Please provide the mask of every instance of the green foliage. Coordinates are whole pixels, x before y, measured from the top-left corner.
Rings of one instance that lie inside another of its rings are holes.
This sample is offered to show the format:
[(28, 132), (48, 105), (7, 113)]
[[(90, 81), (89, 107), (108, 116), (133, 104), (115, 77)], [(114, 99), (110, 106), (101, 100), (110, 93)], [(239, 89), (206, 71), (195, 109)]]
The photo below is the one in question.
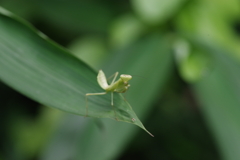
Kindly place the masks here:
[(132, 0), (133, 7), (142, 19), (146, 22), (150, 24), (155, 24), (162, 23), (172, 16), (173, 16), (173, 14), (177, 12), (177, 11), (183, 4), (186, 0), (173, 0), (169, 1), (161, 0)]
[(199, 100), (203, 107), (202, 109), (206, 115), (206, 118), (209, 122), (209, 124), (215, 134), (221, 150), (222, 156), (224, 159), (233, 160), (240, 156), (238, 152), (238, 148), (240, 144), (240, 139), (238, 135), (240, 130), (238, 123), (240, 121), (239, 117), (240, 111), (239, 104), (240, 106), (239, 97), (239, 82), (240, 74), (237, 72), (240, 68), (240, 64), (237, 60), (225, 55), (231, 54), (219, 49), (218, 48), (212, 48), (212, 53), (215, 58), (215, 68), (211, 71), (211, 75), (203, 78), (202, 80), (195, 84), (193, 86)]
[[(96, 75), (92, 69), (53, 43), (46, 41), (47, 39), (43, 34), (35, 32), (33, 29), (22, 24), (12, 15), (2, 8), (1, 14), (0, 34), (4, 36), (1, 42), (1, 53), (0, 68), (1, 78), (4, 82), (13, 87), (20, 92), (39, 102), (39, 103), (71, 113), (80, 115), (101, 118), (109, 118), (116, 119), (114, 112), (111, 106), (109, 93), (107, 96), (102, 96), (95, 98), (95, 101), (89, 98), (88, 105), (88, 115), (86, 115), (86, 93), (91, 93), (100, 92), (98, 84), (96, 82)], [(137, 125), (146, 130), (133, 111), (131, 107), (123, 97), (118, 94), (115, 94), (114, 103), (116, 110), (117, 120), (130, 123)], [(18, 79), (13, 78), (17, 75)]]
[[(87, 160), (133, 159), (206, 160), (218, 159), (229, 160), (239, 159), (240, 133), (239, 122), (240, 113), (239, 94), (240, 44), (240, 5), (238, 0), (174, 0), (170, 1), (158, 0), (104, 1), (91, 0), (71, 1), (44, 0), (40, 1), (20, 0), (2, 0), (0, 5), (10, 11), (0, 8), (0, 103), (1, 107), (0, 116), (2, 122), (0, 136), (0, 159), (13, 160), (29, 160), (33, 159), (50, 160), (82, 159)], [(85, 117), (86, 113), (85, 93), (104, 92), (97, 83), (96, 75), (99, 69), (103, 70), (108, 77), (117, 71), (121, 74), (129, 74), (134, 77), (130, 82), (131, 88), (123, 95), (114, 92), (114, 102), (119, 122), (115, 121), (115, 115), (110, 103), (111, 99), (110, 94), (99, 96), (89, 96), (89, 117)], [(140, 120), (155, 137), (153, 138), (135, 126), (126, 123), (135, 124), (148, 132), (142, 124)]]
[[(119, 71), (125, 73), (134, 73), (138, 75), (147, 75), (150, 70), (154, 74), (149, 74), (149, 78), (144, 80), (147, 85), (140, 87), (136, 87), (142, 84), (142, 81), (137, 79), (137, 77), (133, 78), (131, 90), (128, 91), (126, 98), (132, 106), (137, 106), (133, 108), (141, 118), (146, 118), (146, 113), (148, 113), (152, 106), (148, 106), (156, 96), (157, 97), (159, 88), (163, 88), (163, 85), (168, 75), (169, 71), (171, 71), (171, 56), (169, 46), (165, 41), (165, 36), (156, 35), (158, 36), (152, 36), (147, 38), (133, 46), (123, 50), (120, 54), (116, 54), (112, 57), (110, 62), (104, 67), (107, 73), (112, 73), (117, 67)], [(133, 137), (137, 128), (131, 127), (131, 125), (120, 124), (116, 125), (116, 122), (103, 120), (100, 123), (100, 132), (96, 130), (96, 124), (92, 122), (88, 122), (87, 130), (79, 130), (76, 134), (80, 135), (77, 139), (77, 141), (86, 140), (79, 144), (76, 144), (76, 152), (71, 155), (75, 159), (100, 159), (98, 160), (110, 159), (116, 156), (119, 152), (120, 147), (127, 143), (128, 140)], [(62, 160), (67, 158), (59, 155), (60, 149), (52, 153), (52, 148), (56, 148), (60, 143), (62, 147), (66, 141), (59, 135), (55, 135), (57, 137), (46, 152), (43, 159), (57, 159)], [(87, 154), (90, 150), (97, 154)], [(77, 128), (78, 124), (76, 122), (73, 128)], [(70, 117), (68, 117), (69, 121), (75, 121)], [(69, 130), (60, 132), (67, 134)], [(142, 97), (136, 102), (137, 97)], [(159, 68), (154, 67), (158, 64)], [(126, 66), (121, 65), (124, 62)], [(102, 138), (98, 138), (101, 134)], [(80, 149), (82, 152), (78, 152)], [(129, 63), (132, 65), (127, 65)]]

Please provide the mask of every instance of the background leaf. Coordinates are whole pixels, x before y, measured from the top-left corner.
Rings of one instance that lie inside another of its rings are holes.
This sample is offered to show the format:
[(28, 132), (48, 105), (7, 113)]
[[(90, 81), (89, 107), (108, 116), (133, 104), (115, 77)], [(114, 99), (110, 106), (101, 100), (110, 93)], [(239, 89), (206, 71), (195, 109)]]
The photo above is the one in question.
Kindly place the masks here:
[(239, 138), (240, 130), (239, 124), (240, 120), (239, 116), (240, 112), (240, 103), (239, 99), (240, 89), (240, 85), (239, 80), (240, 76), (239, 72), (240, 66), (239, 61), (229, 56), (232, 53), (227, 53), (223, 48), (219, 47), (212, 47), (215, 45), (211, 45), (211, 47), (207, 46), (213, 55), (214, 59), (214, 67), (212, 71), (208, 75), (203, 77), (199, 82), (193, 85), (196, 95), (199, 101), (202, 105), (202, 111), (205, 113), (206, 119), (209, 123), (209, 126), (215, 134), (215, 137), (219, 145), (223, 158), (229, 160), (233, 160), (240, 156), (238, 150), (240, 142), (240, 136)]
[(133, 7), (138, 15), (146, 22), (150, 24), (157, 24), (161, 23), (165, 21), (169, 18), (183, 5), (186, 0), (173, 0), (169, 1), (161, 0), (132, 0)]

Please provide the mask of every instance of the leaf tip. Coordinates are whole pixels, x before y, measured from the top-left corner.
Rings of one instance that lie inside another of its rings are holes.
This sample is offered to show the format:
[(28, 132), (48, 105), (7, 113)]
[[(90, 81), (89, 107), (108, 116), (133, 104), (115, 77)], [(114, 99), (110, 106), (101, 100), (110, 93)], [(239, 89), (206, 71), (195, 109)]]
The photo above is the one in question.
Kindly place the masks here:
[(150, 136), (154, 137), (155, 136), (148, 131), (149, 130), (144, 129)]
[(154, 135), (147, 130), (142, 124), (140, 125), (136, 124), (150, 135), (150, 136), (154, 137)]

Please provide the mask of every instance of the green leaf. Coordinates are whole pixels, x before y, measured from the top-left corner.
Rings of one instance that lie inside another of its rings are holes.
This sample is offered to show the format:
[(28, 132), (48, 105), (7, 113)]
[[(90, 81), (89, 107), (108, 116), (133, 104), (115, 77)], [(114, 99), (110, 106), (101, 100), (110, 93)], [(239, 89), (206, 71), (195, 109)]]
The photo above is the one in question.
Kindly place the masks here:
[(172, 16), (183, 4), (186, 0), (173, 0), (169, 1), (163, 0), (132, 0), (133, 8), (142, 19), (146, 22), (150, 24), (158, 24), (163, 22)]
[[(155, 34), (157, 35), (149, 36), (133, 45), (130, 46), (115, 53), (108, 61), (103, 69), (105, 70), (107, 74), (111, 74), (117, 70), (121, 73), (128, 73), (133, 75), (133, 79), (130, 81), (131, 87), (126, 94), (126, 98), (140, 117), (144, 119), (147, 118), (149, 111), (153, 109), (155, 100), (161, 96), (162, 91), (169, 76), (172, 72), (173, 60), (170, 48), (170, 42), (168, 36)], [(91, 121), (88, 123), (83, 123), (84, 119), (79, 119), (77, 124), (75, 117), (70, 116), (65, 119), (65, 123), (54, 137), (42, 156), (42, 160), (47, 160), (56, 159), (60, 160), (71, 159), (90, 159), (106, 160), (115, 159), (123, 150), (139, 129), (133, 127), (124, 123), (117, 124), (112, 121), (103, 120)], [(69, 142), (69, 137), (74, 137), (74, 141)], [(146, 136), (146, 140), (150, 140), (151, 136)], [(72, 126), (66, 126), (67, 121)], [(157, 123), (155, 120), (151, 123)]]
[[(62, 116), (64, 112), (63, 112), (46, 107), (42, 107), (37, 118), (37, 119), (32, 120), (34, 119), (21, 115), (17, 115), (11, 116), (16, 118), (15, 120), (11, 120), (11, 124), (9, 125), (11, 138), (12, 139), (14, 140), (14, 149), (22, 153), (21, 156), (26, 157), (22, 159), (29, 159), (30, 159), (36, 155), (43, 146), (47, 143), (50, 136), (55, 131), (57, 126), (56, 125)], [(20, 107), (19, 103), (15, 102), (14, 105)], [(15, 159), (21, 159), (20, 157), (19, 157)], [(17, 110), (20, 111), (21, 109)]]
[(175, 56), (176, 61), (178, 65), (178, 67), (180, 74), (184, 80), (191, 83), (197, 81), (207, 74), (210, 69), (211, 65), (211, 58), (207, 52), (206, 54), (205, 50), (202, 50), (202, 48), (197, 47), (191, 44), (187, 41), (183, 39), (177, 39), (174, 44)]
[(231, 53), (226, 52), (223, 47), (215, 46), (211, 45), (213, 46), (208, 45), (207, 47), (205, 46), (214, 57), (214, 67), (211, 72), (197, 83), (193, 85), (194, 90), (201, 105), (201, 108), (205, 116), (209, 126), (214, 134), (220, 149), (223, 159), (232, 160), (239, 159), (240, 155), (239, 151), (240, 145), (240, 124), (239, 126), (240, 118), (240, 103), (239, 99), (240, 91), (240, 81), (239, 83), (240, 76), (239, 72), (240, 68), (240, 62), (228, 55), (234, 55)]
[(240, 5), (240, 1), (233, 0), (229, 1), (222, 0), (218, 1), (200, 0), (196, 0), (190, 3), (180, 12), (175, 20), (176, 24), (177, 30), (184, 35), (188, 35), (198, 37), (203, 39), (211, 44), (213, 42), (218, 43), (219, 46), (223, 46), (229, 50), (231, 54), (232, 53), (239, 57), (240, 47), (240, 40), (238, 34), (235, 33), (233, 27), (234, 22), (236, 23), (239, 16), (240, 8), (239, 10)]
[(68, 47), (73, 54), (74, 55), (83, 61), (87, 64), (91, 66), (93, 66), (93, 64), (95, 64), (93, 68), (98, 69), (102, 63), (102, 62), (106, 56), (109, 56), (105, 53), (107, 53), (107, 49), (106, 44), (104, 37), (94, 35), (94, 36), (81, 37), (81, 38), (74, 40), (69, 47)]
[(138, 19), (133, 15), (131, 14), (127, 14), (115, 20), (111, 27), (110, 32), (110, 38), (112, 46), (116, 48), (123, 48), (128, 45), (132, 43), (141, 37), (146, 31), (146, 25), (145, 25)]
[(104, 2), (84, 0), (79, 1), (73, 0), (64, 1), (54, 0), (42, 0), (36, 2), (38, 11), (40, 13), (38, 16), (57, 28), (67, 29), (68, 33), (82, 33), (82, 31), (88, 31), (106, 32), (109, 24), (113, 18), (114, 13), (118, 9), (119, 5), (111, 5), (115, 7), (109, 7), (109, 4)]
[[(51, 41), (45, 36), (24, 21), (5, 10), (0, 8), (0, 72), (0, 76), (1, 80), (16, 90), (42, 104), (71, 113), (83, 116), (86, 116), (86, 107), (85, 94), (89, 93), (104, 92), (99, 86), (96, 79), (97, 73), (92, 69), (72, 55), (67, 51)], [(109, 118), (114, 119), (116, 118), (110, 102), (110, 95), (104, 96), (92, 96), (89, 100), (89, 112), (87, 116), (101, 118)], [(118, 120), (134, 124), (146, 130), (130, 106), (119, 94), (115, 94), (114, 99), (114, 103), (116, 110)]]

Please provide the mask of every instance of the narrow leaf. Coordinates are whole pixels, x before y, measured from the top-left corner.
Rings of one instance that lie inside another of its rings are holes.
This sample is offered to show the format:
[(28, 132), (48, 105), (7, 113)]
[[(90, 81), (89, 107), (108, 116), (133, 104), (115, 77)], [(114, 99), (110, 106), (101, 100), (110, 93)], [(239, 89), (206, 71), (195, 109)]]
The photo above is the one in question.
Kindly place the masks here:
[[(82, 116), (86, 116), (86, 108), (85, 93), (92, 93), (103, 92), (103, 91), (96, 82), (97, 73), (84, 63), (73, 56), (67, 51), (53, 42), (26, 22), (7, 11), (0, 7), (0, 79), (7, 84), (16, 90), (38, 102), (44, 105)], [(116, 119), (113, 108), (110, 103), (110, 95), (104, 96), (96, 96), (89, 98), (88, 105), (89, 105), (88, 116), (92, 117)], [(121, 121), (135, 124), (144, 129), (144, 127), (137, 117), (132, 109), (129, 105), (119, 94), (115, 94), (114, 99), (114, 105), (116, 109), (117, 119)]]
[(240, 119), (240, 103), (239, 99), (240, 89), (240, 81), (239, 83), (240, 76), (239, 72), (240, 68), (240, 62), (229, 55), (234, 55), (226, 51), (221, 47), (217, 47), (211, 44), (205, 46), (210, 52), (214, 56), (213, 68), (211, 72), (206, 76), (202, 78), (199, 82), (193, 85), (194, 90), (197, 97), (202, 106), (202, 110), (211, 129), (214, 134), (222, 154), (223, 158), (227, 160), (234, 160), (240, 157), (239, 151), (240, 145), (240, 124), (239, 126)]

